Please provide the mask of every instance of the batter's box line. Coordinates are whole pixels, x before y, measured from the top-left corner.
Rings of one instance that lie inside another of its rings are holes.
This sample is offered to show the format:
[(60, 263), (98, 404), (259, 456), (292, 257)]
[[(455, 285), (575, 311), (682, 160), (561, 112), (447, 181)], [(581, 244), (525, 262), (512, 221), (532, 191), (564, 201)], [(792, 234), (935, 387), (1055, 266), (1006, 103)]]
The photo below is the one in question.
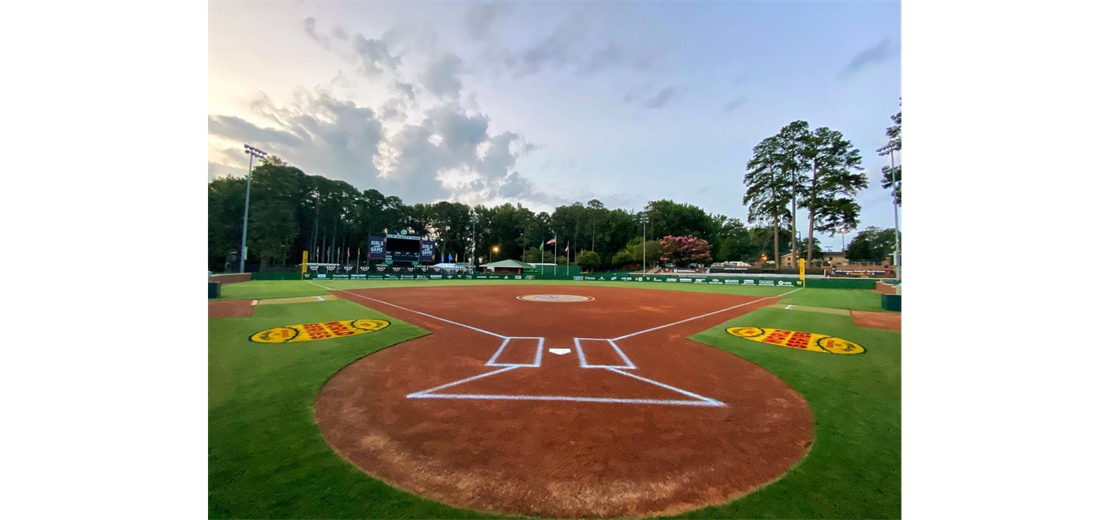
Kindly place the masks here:
[[(487, 361), (486, 366), (503, 367), (537, 367), (541, 366), (544, 341), (545, 337), (506, 337), (501, 345), (491, 358)], [(509, 344), (511, 340), (538, 340), (533, 363), (529, 364), (515, 363), (500, 363), (496, 362), (497, 359), (504, 350)]]
[[(581, 368), (596, 368), (619, 369), (627, 369), (634, 370), (637, 368), (617, 345), (612, 339), (590, 338), (579, 338), (575, 337), (574, 341)], [(607, 342), (611, 347), (620, 357), (624, 361), (625, 365), (614, 365), (594, 364), (588, 363), (581, 345), (582, 341), (592, 341)]]
[(726, 407), (725, 403), (645, 377), (631, 374), (620, 369), (609, 367), (598, 367), (623, 376), (629, 377), (687, 396), (690, 400), (672, 399), (674, 400), (604, 397), (549, 395), (489, 394), (465, 394), (437, 393), (440, 391), (452, 387), (516, 369), (523, 366), (509, 366), (428, 389), (406, 395), (410, 399), (450, 399), (473, 400), (555, 401), (623, 404), (642, 404), (684, 406)]

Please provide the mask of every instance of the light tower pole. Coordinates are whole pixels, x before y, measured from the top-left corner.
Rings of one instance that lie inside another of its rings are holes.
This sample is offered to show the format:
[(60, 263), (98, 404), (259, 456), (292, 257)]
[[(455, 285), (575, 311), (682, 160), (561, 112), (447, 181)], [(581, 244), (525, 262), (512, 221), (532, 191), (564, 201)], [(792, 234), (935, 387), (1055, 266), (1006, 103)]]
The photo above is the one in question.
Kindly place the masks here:
[(245, 273), (245, 268), (247, 227), (249, 210), (250, 191), (254, 157), (261, 159), (268, 155), (267, 153), (244, 143), (245, 153), (250, 156), (249, 161), (246, 191), (246, 196), (243, 221), (243, 226), (239, 259), (239, 273)]
[(894, 261), (896, 276), (896, 280), (901, 281), (900, 234), (898, 208), (899, 210), (897, 172), (895, 165), (894, 154), (896, 150), (896, 143), (892, 140), (885, 146), (877, 151), (882, 155), (889, 154), (891, 159), (891, 168), (892, 200), (894, 208), (895, 238), (895, 247)]
[(642, 267), (643, 273), (642, 275), (643, 279), (642, 281), (646, 282), (647, 280), (646, 273), (647, 275), (646, 258), (646, 226), (649, 221), (649, 218), (646, 213), (640, 215), (640, 222), (643, 226), (642, 245)]

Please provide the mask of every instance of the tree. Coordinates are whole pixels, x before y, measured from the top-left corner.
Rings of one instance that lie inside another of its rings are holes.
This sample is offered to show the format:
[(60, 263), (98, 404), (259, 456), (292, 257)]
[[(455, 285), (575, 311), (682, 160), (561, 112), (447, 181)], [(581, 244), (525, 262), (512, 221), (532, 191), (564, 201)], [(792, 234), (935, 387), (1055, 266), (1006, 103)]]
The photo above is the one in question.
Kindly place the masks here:
[(803, 172), (803, 162), (805, 158), (807, 145), (813, 139), (807, 121), (797, 120), (782, 128), (778, 134), (779, 156), (784, 173), (789, 174), (791, 206), (790, 214), (791, 228), (791, 250), (794, 258), (797, 258), (797, 247), (796, 243), (797, 233), (797, 203), (799, 186), (804, 184), (807, 180)]
[(753, 148), (753, 157), (747, 164), (747, 171), (744, 178), (744, 183), (747, 187), (742, 203), (748, 207), (748, 223), (756, 223), (762, 221), (768, 222), (776, 231), (772, 234), (774, 242), (773, 252), (775, 264), (779, 265), (780, 254), (778, 230), (781, 226), (782, 216), (787, 213), (787, 204), (790, 194), (790, 183), (782, 155), (781, 136), (773, 136), (765, 139)]
[(853, 261), (868, 262), (878, 264), (893, 254), (895, 245), (895, 232), (893, 228), (882, 229), (872, 226), (860, 231), (857, 235), (849, 244), (846, 252), (846, 259)]
[(588, 272), (592, 272), (601, 266), (601, 258), (595, 251), (584, 251), (577, 255), (577, 257), (574, 263)]
[(814, 231), (832, 234), (839, 228), (854, 229), (858, 224), (860, 208), (853, 198), (869, 185), (865, 174), (860, 173), (862, 158), (860, 153), (842, 133), (822, 126), (808, 136), (804, 155), (810, 160), (812, 174), (803, 203), (809, 214), (809, 223), (807, 253), (807, 262), (812, 263), (814, 251)]
[[(887, 128), (886, 131), (889, 141), (887, 145), (877, 150), (879, 156), (891, 155), (902, 148), (901, 133), (902, 113), (901, 110), (890, 118), (894, 121), (895, 125)], [(882, 167), (882, 180), (881, 184), (882, 188), (889, 190), (894, 186), (896, 203), (900, 206), (902, 201), (901, 187), (902, 183), (901, 165), (893, 165)]]
[(705, 240), (690, 236), (668, 236), (660, 240), (660, 261), (666, 263), (672, 263), (678, 266), (687, 266), (691, 263), (709, 264), (712, 260), (709, 243)]
[(873, 254), (868, 240), (862, 239), (857, 235), (849, 244), (845, 253), (846, 258), (850, 261), (859, 262), (865, 261), (869, 262), (873, 262)]
[(738, 219), (727, 219), (722, 225), (719, 243), (713, 249), (717, 261), (745, 261), (751, 258), (758, 251), (752, 240), (751, 232)]
[(253, 172), (253, 179), (257, 181), (252, 192), (251, 208), (248, 226), (248, 254), (257, 255), (263, 267), (277, 260), (284, 263), (298, 233), (296, 214), (297, 207), (295, 203), (299, 198), (304, 175), (299, 169), (271, 164), (264, 164), (255, 168)]
[(622, 268), (628, 265), (641, 262), (640, 260), (633, 257), (632, 251), (626, 250), (621, 250), (612, 256), (611, 263), (612, 267), (618, 268)]

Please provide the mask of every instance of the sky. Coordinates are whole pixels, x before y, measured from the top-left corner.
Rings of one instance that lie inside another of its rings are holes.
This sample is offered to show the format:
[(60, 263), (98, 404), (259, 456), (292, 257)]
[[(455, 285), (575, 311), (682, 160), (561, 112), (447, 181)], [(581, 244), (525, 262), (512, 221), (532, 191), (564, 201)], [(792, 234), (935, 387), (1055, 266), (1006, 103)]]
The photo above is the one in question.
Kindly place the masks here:
[[(666, 199), (697, 205), (712, 213), (745, 219), (743, 175), (754, 145), (796, 119), (840, 131), (860, 149), (871, 186), (860, 194), (861, 226), (894, 227), (891, 195), (880, 188), (880, 170), (891, 158), (876, 155), (901, 98), (901, 5), (897, 2), (533, 2), (209, 2), (208, 178), (247, 173), (246, 143), (276, 155), (308, 173), (345, 181), (360, 189), (374, 188), (412, 204), (446, 200), (477, 204), (520, 203), (536, 211), (597, 198), (608, 207), (640, 211), (649, 200)], [(840, 249), (840, 238), (820, 237), (827, 248)]]

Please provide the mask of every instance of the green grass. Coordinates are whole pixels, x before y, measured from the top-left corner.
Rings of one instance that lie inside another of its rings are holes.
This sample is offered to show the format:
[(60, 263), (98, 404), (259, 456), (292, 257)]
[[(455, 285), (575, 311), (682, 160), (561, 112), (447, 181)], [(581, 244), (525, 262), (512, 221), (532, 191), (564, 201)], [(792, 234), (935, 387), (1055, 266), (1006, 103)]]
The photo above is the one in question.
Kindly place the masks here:
[[(901, 336), (899, 332), (854, 327), (851, 317), (764, 308), (693, 336), (694, 340), (731, 352), (763, 366), (788, 383), (806, 399), (815, 415), (816, 425), (815, 441), (808, 456), (780, 480), (750, 495), (728, 504), (706, 508), (686, 514), (683, 518), (899, 518), (901, 505)], [(724, 331), (728, 326), (753, 325), (827, 334), (854, 341), (866, 349), (867, 353), (856, 355), (836, 355), (792, 350), (733, 337)]]
[(400, 491), (372, 478), (338, 457), (323, 439), (313, 417), (314, 399), (320, 388), (335, 372), (358, 358), (394, 344), (427, 334), (421, 329), (390, 317), (391, 326), (378, 332), (330, 340), (268, 346), (247, 341), (250, 334), (274, 326), (342, 319), (383, 317), (380, 313), (347, 301), (338, 300), (318, 303), (258, 306), (254, 317), (209, 319), (209, 517), (214, 518), (475, 518), (487, 515), (456, 509)]
[(220, 299), (230, 299), (234, 300), (245, 299), (270, 299), (294, 297), (323, 295), (328, 294), (328, 291), (303, 281), (296, 280), (288, 281), (263, 281), (259, 280), (226, 285), (222, 285), (220, 289)]
[[(694, 292), (742, 295), (759, 297), (780, 295), (794, 289), (787, 287), (707, 285), (703, 284), (652, 282), (611, 282), (595, 281), (585, 282), (550, 280), (517, 281), (512, 280), (313, 280), (313, 283), (337, 290), (368, 289), (406, 287), (496, 285), (518, 286), (523, 284), (541, 286), (564, 286), (571, 285), (650, 289), (663, 290), (678, 290)], [(329, 293), (325, 288), (303, 281), (263, 281), (259, 280), (222, 286), (220, 299), (259, 299), (322, 295)], [(852, 290), (828, 289), (834, 291), (854, 292)], [(878, 295), (870, 291), (856, 291), (871, 293), (878, 300)]]
[[(215, 518), (477, 518), (491, 515), (457, 509), (403, 492), (376, 480), (341, 459), (324, 441), (313, 418), (314, 397), (332, 374), (362, 356), (427, 333), (421, 329), (387, 316), (393, 325), (379, 332), (331, 340), (284, 345), (265, 345), (248, 342), (249, 334), (275, 326), (338, 319), (384, 317), (374, 310), (343, 300), (298, 304), (258, 306), (254, 317), (209, 319), (209, 516)], [(772, 371), (804, 396), (816, 416), (816, 440), (809, 455), (779, 481), (736, 501), (687, 513), (686, 518), (892, 518), (900, 516), (900, 332), (855, 328), (850, 317), (764, 308), (696, 335), (692, 339), (735, 353)], [(735, 325), (756, 325), (829, 334), (854, 341), (868, 349), (864, 355), (847, 356), (802, 352), (755, 343), (728, 335), (723, 329)], [(270, 298), (324, 294), (325, 290), (300, 281), (262, 281), (228, 285), (245, 298)], [(806, 289), (792, 294), (786, 302), (854, 309), (866, 302), (852, 293), (878, 294), (856, 290)], [(348, 288), (480, 284), (521, 284), (515, 281), (328, 281), (327, 287)], [(651, 288), (756, 295), (782, 294), (784, 288), (701, 286), (647, 283)], [(586, 285), (626, 287), (640, 284), (592, 282)], [(543, 281), (533, 285), (561, 285), (573, 282)]]
[(881, 307), (881, 295), (871, 290), (851, 289), (832, 289), (806, 288), (787, 297), (779, 303), (808, 306), (855, 310), (886, 312)]

